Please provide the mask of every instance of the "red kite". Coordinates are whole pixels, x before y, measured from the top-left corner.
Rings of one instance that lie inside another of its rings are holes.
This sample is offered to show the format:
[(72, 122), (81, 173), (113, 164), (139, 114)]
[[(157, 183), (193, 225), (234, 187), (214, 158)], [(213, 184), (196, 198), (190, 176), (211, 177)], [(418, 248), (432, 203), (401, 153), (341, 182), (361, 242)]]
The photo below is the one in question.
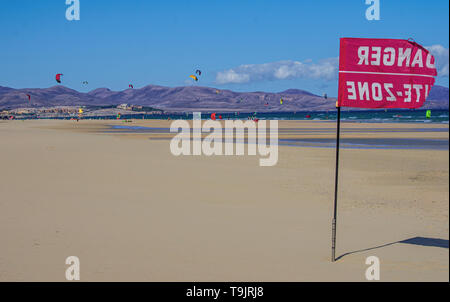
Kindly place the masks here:
[(57, 83), (61, 83), (61, 76), (64, 74), (58, 73), (60, 74), (56, 74), (55, 78), (57, 82)]

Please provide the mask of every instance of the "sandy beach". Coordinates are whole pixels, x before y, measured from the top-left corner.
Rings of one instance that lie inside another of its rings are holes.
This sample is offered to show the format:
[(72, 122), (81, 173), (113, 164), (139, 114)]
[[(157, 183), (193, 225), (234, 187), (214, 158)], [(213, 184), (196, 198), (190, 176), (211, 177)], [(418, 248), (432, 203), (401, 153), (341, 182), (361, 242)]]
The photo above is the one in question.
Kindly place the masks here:
[[(326, 148), (279, 146), (278, 164), (272, 167), (262, 167), (258, 165), (259, 156), (175, 156), (170, 153), (167, 133), (123, 133), (119, 130), (111, 131), (111, 125), (124, 125), (119, 121), (97, 121), (18, 120), (0, 122), (1, 149), (0, 200), (0, 281), (65, 281), (66, 257), (75, 255), (80, 259), (81, 281), (365, 281), (366, 257), (377, 256), (380, 260), (382, 281), (449, 281), (449, 151), (425, 149), (341, 149), (337, 241), (338, 262), (331, 263), (331, 224), (334, 186), (335, 148)], [(449, 140), (448, 124), (381, 124), (343, 123), (342, 138), (403, 138)], [(280, 138), (334, 138), (335, 124), (331, 122), (280, 121)], [(128, 123), (133, 126), (169, 128), (170, 121), (142, 120)], [(416, 128), (439, 128), (447, 131), (407, 131)], [(377, 128), (395, 128), (403, 131), (372, 131)], [(312, 132), (299, 131), (308, 128), (320, 129)], [(282, 129), (301, 129), (289, 132)]]

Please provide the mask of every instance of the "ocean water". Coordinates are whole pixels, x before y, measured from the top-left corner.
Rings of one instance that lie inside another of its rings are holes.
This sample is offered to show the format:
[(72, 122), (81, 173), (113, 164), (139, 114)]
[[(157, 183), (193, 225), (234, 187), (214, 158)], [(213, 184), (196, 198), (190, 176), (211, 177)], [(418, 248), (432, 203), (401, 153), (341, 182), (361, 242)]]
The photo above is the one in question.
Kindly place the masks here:
[[(351, 111), (344, 108), (341, 111), (341, 121), (346, 122), (384, 123), (433, 123), (448, 124), (449, 120), (449, 110), (431, 110), (431, 118), (426, 118), (426, 110), (375, 110)], [(266, 113), (262, 112), (244, 113), (224, 113), (216, 112), (216, 120), (221, 115), (223, 120), (232, 119), (241, 119), (245, 120), (249, 118), (256, 118), (264, 120), (269, 120), (273, 119), (280, 120), (308, 120), (335, 121), (337, 116), (336, 110), (325, 112), (274, 112)], [(144, 114), (130, 116), (122, 114), (121, 119), (129, 119), (133, 118), (142, 119), (193, 119), (193, 113), (181, 113), (179, 114), (146, 115)], [(209, 119), (211, 113), (202, 113), (202, 119)]]
[[(368, 110), (362, 110), (354, 111), (343, 108), (341, 111), (341, 121), (347, 122), (382, 123), (430, 123), (449, 124), (449, 110), (431, 110), (431, 118), (426, 118), (426, 110)], [(257, 118), (263, 120), (303, 120), (336, 121), (337, 114), (336, 110), (322, 112), (269, 112), (256, 112), (248, 113), (228, 112), (224, 113), (216, 112), (217, 119), (221, 116), (223, 120), (232, 119), (238, 119), (245, 120), (251, 118)], [(121, 115), (121, 120), (134, 119), (193, 119), (192, 111), (188, 113), (168, 113), (153, 115), (155, 114), (145, 114)], [(116, 115), (112, 116), (86, 116), (81, 119), (102, 119), (109, 120), (116, 119)], [(202, 112), (202, 119), (210, 119), (211, 112)], [(74, 117), (57, 117), (48, 119), (69, 119)], [(36, 119), (36, 117), (30, 116), (26, 119)]]

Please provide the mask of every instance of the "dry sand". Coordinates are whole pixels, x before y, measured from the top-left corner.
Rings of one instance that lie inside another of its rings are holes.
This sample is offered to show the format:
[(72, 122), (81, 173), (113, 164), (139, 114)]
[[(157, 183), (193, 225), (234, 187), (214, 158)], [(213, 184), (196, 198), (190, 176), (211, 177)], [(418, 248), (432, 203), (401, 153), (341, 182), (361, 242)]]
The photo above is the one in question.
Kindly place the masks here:
[[(185, 156), (175, 157), (169, 152), (169, 140), (148, 140), (149, 134), (107, 134), (100, 131), (116, 121), (8, 121), (0, 122), (1, 160), (0, 189), (0, 281), (65, 281), (66, 257), (76, 255), (81, 261), (81, 281), (365, 281), (366, 256), (378, 256), (381, 264), (381, 281), (449, 281), (449, 152), (428, 150), (376, 150), (342, 149), (340, 169), (337, 255), (342, 257), (335, 263), (330, 263), (331, 225), (334, 182), (334, 148), (279, 147), (279, 163), (272, 167), (259, 167), (257, 156)], [(448, 133), (344, 133), (342, 137), (399, 137), (448, 138)], [(448, 129), (448, 125), (386, 124), (345, 124), (342, 128), (381, 127), (443, 127)], [(280, 122), (280, 127), (335, 127), (332, 122)], [(155, 127), (168, 127), (168, 121), (136, 121), (131, 125), (147, 125)], [(399, 243), (417, 237), (426, 238), (412, 240), (420, 244)], [(316, 137), (334, 137), (330, 134), (316, 134)]]

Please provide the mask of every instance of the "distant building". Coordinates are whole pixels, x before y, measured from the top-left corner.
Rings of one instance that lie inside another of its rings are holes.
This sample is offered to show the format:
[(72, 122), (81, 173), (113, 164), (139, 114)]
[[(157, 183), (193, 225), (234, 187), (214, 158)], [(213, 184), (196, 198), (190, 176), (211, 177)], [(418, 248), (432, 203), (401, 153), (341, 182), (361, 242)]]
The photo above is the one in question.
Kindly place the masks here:
[(121, 104), (117, 106), (118, 109), (129, 110), (131, 110), (131, 106), (130, 106), (127, 104)]
[(28, 114), (32, 113), (32, 110), (28, 109), (19, 109), (15, 112), (20, 115), (23, 114)]

